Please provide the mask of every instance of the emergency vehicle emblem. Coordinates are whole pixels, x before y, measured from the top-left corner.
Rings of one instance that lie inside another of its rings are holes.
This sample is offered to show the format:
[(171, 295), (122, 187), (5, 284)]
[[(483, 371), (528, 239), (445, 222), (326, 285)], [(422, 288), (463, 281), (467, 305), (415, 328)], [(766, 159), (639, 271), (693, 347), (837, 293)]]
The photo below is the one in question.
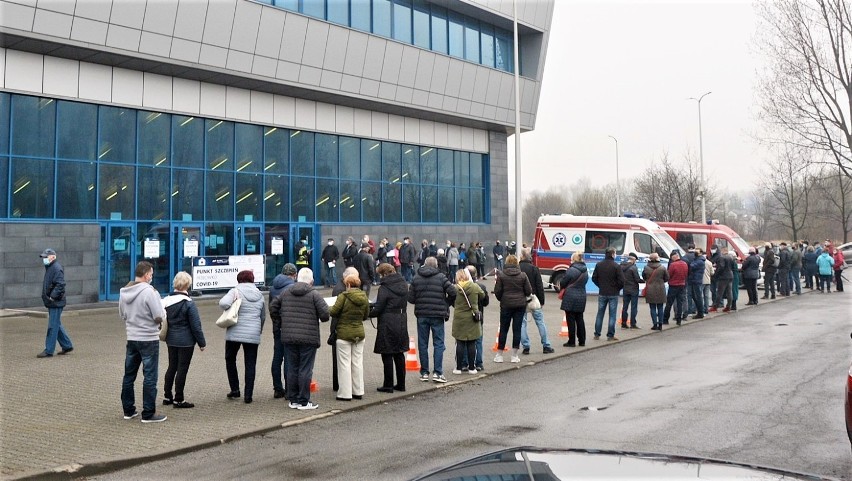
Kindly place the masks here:
[(563, 247), (566, 243), (567, 240), (565, 235), (560, 232), (555, 234), (552, 238), (553, 245), (556, 247)]

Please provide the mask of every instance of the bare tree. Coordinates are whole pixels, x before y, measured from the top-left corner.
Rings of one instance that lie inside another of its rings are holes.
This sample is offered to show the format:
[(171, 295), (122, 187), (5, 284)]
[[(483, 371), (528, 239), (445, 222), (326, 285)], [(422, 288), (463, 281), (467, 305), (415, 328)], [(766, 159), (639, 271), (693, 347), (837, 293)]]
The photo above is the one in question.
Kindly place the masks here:
[(822, 233), (830, 235), (842, 234), (843, 243), (849, 242), (849, 234), (852, 229), (852, 179), (843, 175), (841, 169), (835, 168), (823, 168), (817, 175), (815, 180), (814, 199), (816, 207), (817, 216), (829, 222), (827, 226), (822, 226)]
[(788, 143), (807, 149), (825, 152), (847, 177), (852, 177), (852, 126), (849, 119), (852, 106), (852, 12), (849, 0), (776, 0), (763, 2), (758, 9), (764, 25), (761, 31), (768, 32), (758, 39), (758, 48), (771, 61), (758, 86), (761, 119), (772, 129), (769, 141)]
[(748, 235), (751, 239), (758, 240), (769, 240), (769, 230), (772, 220), (770, 206), (772, 202), (769, 195), (761, 189), (758, 189), (749, 200), (748, 210), (752, 213), (748, 227)]
[(570, 204), (567, 196), (560, 188), (552, 187), (544, 192), (535, 191), (526, 196), (523, 206), (522, 217), (523, 215), (523, 239), (529, 241), (533, 239), (536, 225), (538, 218), (543, 214), (558, 214), (570, 212)]
[[(670, 159), (668, 153), (663, 153), (659, 162), (648, 169), (634, 182), (631, 200), (637, 210), (643, 215), (663, 221), (673, 221), (677, 222), (699, 220), (701, 213), (699, 193), (701, 182), (699, 169), (690, 155), (685, 155), (681, 163), (675, 165)], [(710, 218), (716, 210), (716, 189), (708, 185), (706, 192), (706, 202)]]
[(581, 180), (571, 186), (569, 190), (570, 196), (569, 212), (579, 215), (600, 216), (617, 216), (616, 207), (616, 194), (614, 185), (609, 185), (602, 187), (597, 187), (591, 186), (587, 180)]
[(778, 161), (773, 164), (772, 168), (767, 170), (766, 174), (761, 180), (761, 185), (767, 192), (774, 204), (771, 208), (772, 217), (774, 222), (784, 229), (785, 234), (791, 235), (790, 239), (797, 240), (809, 221), (808, 217), (811, 193), (815, 184), (814, 179), (808, 171), (808, 159), (804, 158), (802, 150), (786, 144), (780, 153)]

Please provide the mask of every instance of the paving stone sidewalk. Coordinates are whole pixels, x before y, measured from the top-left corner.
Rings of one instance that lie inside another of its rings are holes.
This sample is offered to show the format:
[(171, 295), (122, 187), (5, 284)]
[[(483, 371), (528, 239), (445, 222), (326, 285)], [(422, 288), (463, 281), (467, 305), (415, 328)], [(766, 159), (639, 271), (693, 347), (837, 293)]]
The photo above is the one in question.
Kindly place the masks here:
[[(364, 362), (365, 394), (363, 401), (337, 402), (331, 387), (331, 348), (324, 344), (318, 352), (314, 375), (320, 389), (312, 398), (320, 407), (315, 412), (289, 409), (284, 399), (273, 399), (270, 369), (272, 354), (271, 321), (267, 321), (258, 354), (254, 401), (250, 404), (225, 398), (229, 390), (224, 365), (224, 332), (213, 324), (220, 312), (216, 298), (197, 299), (209, 348), (195, 351), (186, 386), (186, 398), (197, 405), (193, 410), (161, 406), (163, 378), (167, 364), (166, 344), (161, 344), (158, 386), (158, 409), (170, 418), (162, 424), (141, 424), (138, 419), (123, 421), (120, 397), (126, 334), (115, 303), (70, 307), (63, 313), (63, 323), (74, 343), (74, 353), (38, 360), (35, 355), (42, 351), (47, 321), (43, 308), (33, 308), (29, 316), (6, 312), (0, 318), (0, 478), (44, 477), (52, 472), (67, 479), (69, 472), (92, 473), (138, 462), (150, 456), (160, 457), (274, 429), (289, 424), (398, 399), (461, 382), (475, 381), (479, 376), (453, 375), (455, 348), (448, 323), (443, 368), (449, 384), (419, 382), (417, 371), (407, 373), (407, 392), (390, 394), (375, 392), (382, 380), (381, 357), (373, 353), (375, 331), (367, 320)], [(618, 343), (592, 340), (596, 300), (590, 296), (585, 317), (588, 339), (586, 348), (568, 348), (561, 346), (568, 338), (559, 336), (563, 317), (554, 291), (548, 291), (544, 308), (548, 334), (556, 354), (543, 354), (538, 332), (530, 315), (528, 330), (532, 344), (531, 354), (521, 358), (521, 364), (492, 362), (499, 312), (495, 299), (485, 313), (485, 368), (481, 376), (526, 366), (573, 353)], [(617, 336), (623, 341), (658, 333), (651, 331), (648, 307), (640, 301), (639, 330), (617, 329)], [(416, 321), (409, 305), (409, 335), (416, 337)], [(141, 406), (141, 371), (136, 383), (137, 403)], [(322, 323), (322, 340), (328, 336), (328, 323)], [(243, 373), (241, 354), (237, 359), (241, 378)], [(740, 313), (751, 306), (740, 305)], [(490, 290), (494, 280), (487, 280)]]

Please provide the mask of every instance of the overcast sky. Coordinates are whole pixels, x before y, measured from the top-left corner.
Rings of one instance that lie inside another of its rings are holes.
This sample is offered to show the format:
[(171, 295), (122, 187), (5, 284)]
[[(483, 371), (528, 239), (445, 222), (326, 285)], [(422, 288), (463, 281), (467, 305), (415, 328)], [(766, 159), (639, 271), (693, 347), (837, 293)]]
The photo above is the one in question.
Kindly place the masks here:
[[(712, 91), (701, 103), (705, 173), (709, 184), (723, 185), (732, 190), (749, 191), (757, 174), (756, 165), (765, 154), (751, 135), (759, 129), (754, 98), (757, 71), (762, 65), (753, 43), (758, 22), (753, 4), (746, 1), (705, 1), (683, 0), (661, 1), (556, 0), (535, 131), (522, 134), (522, 190), (526, 193), (556, 185), (566, 185), (586, 176), (597, 186), (615, 182), (615, 143), (608, 135), (618, 138), (620, 177), (622, 185), (631, 181), (665, 152), (678, 160), (689, 151), (699, 158), (698, 103), (687, 99)], [(509, 164), (514, 166), (514, 139), (509, 137)], [(509, 190), (515, 190), (512, 177)]]

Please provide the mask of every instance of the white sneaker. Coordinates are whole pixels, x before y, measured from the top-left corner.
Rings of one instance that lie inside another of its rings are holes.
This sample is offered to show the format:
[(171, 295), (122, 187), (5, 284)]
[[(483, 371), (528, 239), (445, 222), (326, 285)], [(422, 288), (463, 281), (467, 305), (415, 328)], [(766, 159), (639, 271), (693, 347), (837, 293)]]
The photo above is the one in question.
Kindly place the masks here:
[(520, 357), (516, 356), (512, 356), (511, 359), (511, 363), (519, 363), (520, 361)]
[(461, 374), (462, 372), (462, 371), (458, 369), (455, 369), (451, 372), (454, 374)]
[(474, 369), (475, 370), (468, 370), (467, 373), (470, 374), (474, 375), (478, 374), (478, 371)]
[(502, 354), (497, 353), (494, 359), (495, 364), (496, 363), (502, 363), (504, 362)]
[(300, 405), (299, 403), (295, 402), (289, 402), (288, 407), (291, 409), (298, 409)]
[(444, 375), (437, 374), (433, 374), (432, 380), (433, 382), (442, 383), (447, 383), (447, 380)]
[(301, 410), (313, 410), (319, 408), (318, 404), (316, 404), (312, 402), (308, 402), (308, 403), (304, 405), (301, 405), (296, 409)]
[(429, 381), (429, 374), (427, 373), (425, 373), (420, 375), (420, 381)]

